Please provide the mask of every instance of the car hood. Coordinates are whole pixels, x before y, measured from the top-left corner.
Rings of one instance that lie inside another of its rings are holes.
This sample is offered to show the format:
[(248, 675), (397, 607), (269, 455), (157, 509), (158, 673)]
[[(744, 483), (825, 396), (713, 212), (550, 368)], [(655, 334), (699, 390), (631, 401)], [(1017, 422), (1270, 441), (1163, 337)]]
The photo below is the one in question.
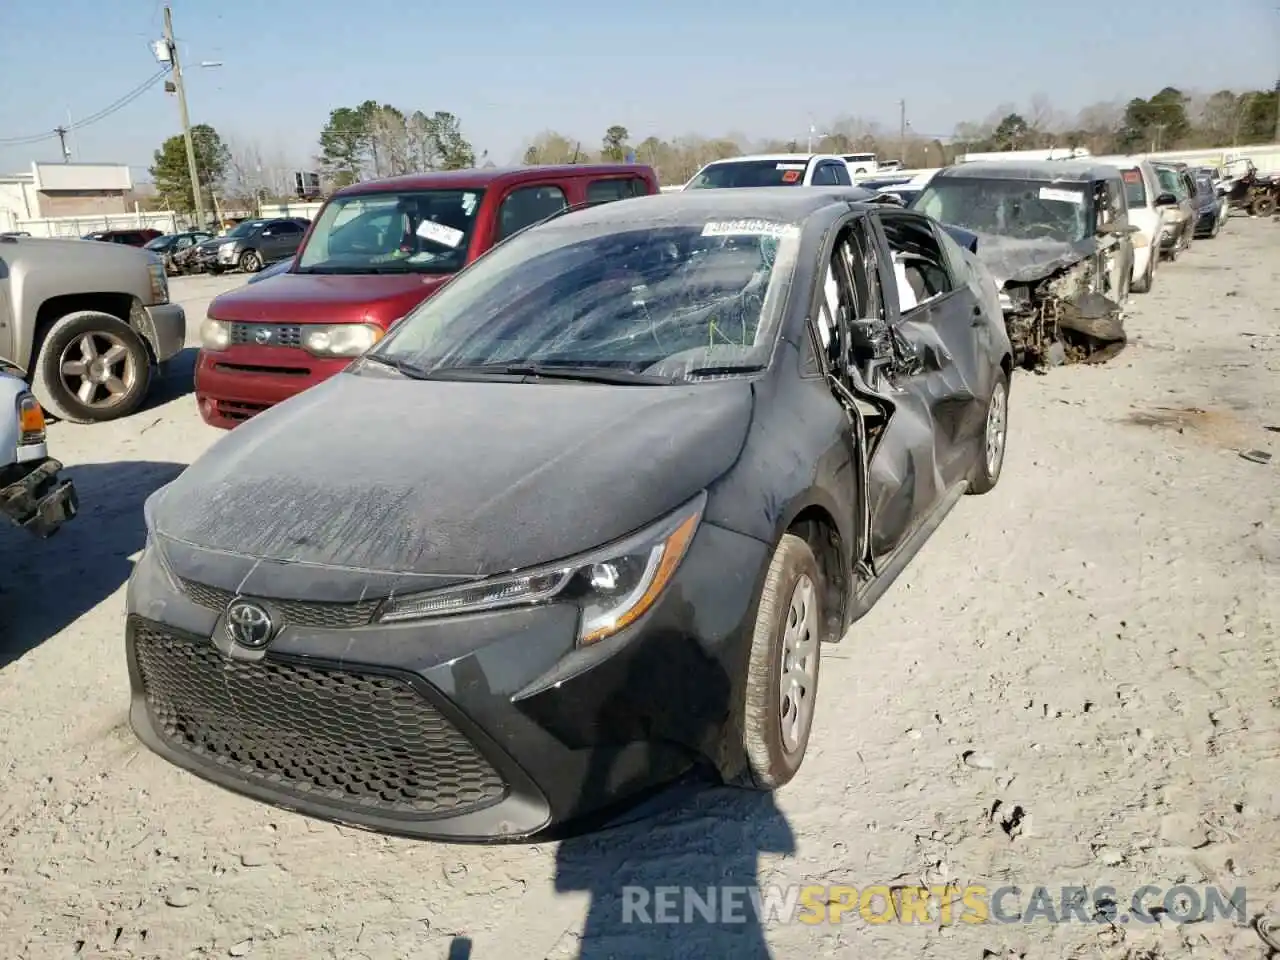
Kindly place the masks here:
[(985, 264), (1000, 287), (1008, 283), (1026, 283), (1038, 280), (1093, 255), (1097, 249), (1097, 239), (1092, 237), (1074, 243), (1043, 239), (1027, 240), (980, 232), (976, 232), (978, 242), (976, 255)]
[(727, 471), (739, 455), (752, 416), (752, 385), (740, 380), (669, 386), (617, 386), (582, 383), (415, 381), (371, 373), (338, 375), (234, 428), (146, 505), (148, 527), (177, 575), (224, 589), (306, 599), (349, 600), (497, 574), (574, 556), (628, 534), (674, 510)]
[(210, 305), (210, 315), (223, 321), (312, 323), (359, 322), (388, 326), (441, 287), (450, 277), (424, 274), (338, 275), (297, 274), (286, 272), (223, 294)]

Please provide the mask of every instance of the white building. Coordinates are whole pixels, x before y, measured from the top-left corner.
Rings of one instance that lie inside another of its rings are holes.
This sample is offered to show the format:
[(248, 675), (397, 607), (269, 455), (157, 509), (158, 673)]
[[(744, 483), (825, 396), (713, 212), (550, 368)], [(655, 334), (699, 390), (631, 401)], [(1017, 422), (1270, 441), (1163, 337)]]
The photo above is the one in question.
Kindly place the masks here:
[(0, 175), (0, 231), (26, 229), (33, 233), (45, 233), (31, 223), (66, 218), (99, 222), (135, 212), (131, 195), (134, 186), (129, 167), (116, 164), (58, 163), (32, 162), (30, 172)]

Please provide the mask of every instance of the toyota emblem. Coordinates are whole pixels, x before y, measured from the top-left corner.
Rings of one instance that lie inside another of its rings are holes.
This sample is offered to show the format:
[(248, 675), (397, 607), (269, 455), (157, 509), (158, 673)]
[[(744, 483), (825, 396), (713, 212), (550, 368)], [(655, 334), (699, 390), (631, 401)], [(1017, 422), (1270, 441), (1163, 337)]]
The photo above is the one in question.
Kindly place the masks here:
[(254, 337), (256, 343), (260, 345), (264, 345), (271, 341), (272, 331), (268, 328), (260, 328), (255, 332)]
[(262, 649), (271, 639), (274, 632), (274, 625), (268, 611), (256, 603), (245, 600), (235, 600), (227, 608), (225, 618), (225, 627), (227, 635), (233, 642), (250, 649)]

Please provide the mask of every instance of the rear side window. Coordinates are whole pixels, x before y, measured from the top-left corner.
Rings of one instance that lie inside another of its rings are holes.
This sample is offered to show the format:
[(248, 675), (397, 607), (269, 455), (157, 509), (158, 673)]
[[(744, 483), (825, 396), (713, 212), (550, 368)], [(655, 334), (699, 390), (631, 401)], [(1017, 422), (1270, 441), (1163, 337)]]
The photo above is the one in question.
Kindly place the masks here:
[(1122, 179), (1124, 184), (1127, 207), (1131, 209), (1145, 207), (1147, 203), (1147, 193), (1141, 170), (1137, 168), (1122, 170)]
[(586, 194), (586, 203), (600, 203), (640, 196), (648, 195), (647, 183), (642, 179), (633, 177), (595, 180), (590, 182), (587, 187)]
[(556, 213), (568, 206), (563, 190), (553, 184), (516, 188), (504, 199), (499, 209), (497, 241), (502, 241), (516, 232)]

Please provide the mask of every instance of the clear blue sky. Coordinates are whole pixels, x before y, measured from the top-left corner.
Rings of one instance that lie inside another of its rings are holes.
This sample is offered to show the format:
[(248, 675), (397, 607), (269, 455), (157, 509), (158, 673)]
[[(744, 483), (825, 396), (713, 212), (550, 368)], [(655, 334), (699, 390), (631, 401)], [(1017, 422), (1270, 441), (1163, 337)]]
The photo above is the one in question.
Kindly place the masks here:
[[(749, 136), (805, 136), (809, 125), (852, 114), (896, 128), (901, 97), (914, 131), (949, 135), (958, 121), (984, 118), (999, 105), (1045, 94), (1059, 110), (1073, 111), (1091, 102), (1151, 94), (1166, 85), (1207, 92), (1223, 88), (1271, 88), (1280, 72), (1280, 17), (1275, 0), (1164, 0), (1160, 3), (1126, 3), (1113, 0), (917, 0), (913, 3), (771, 4), (758, 0), (651, 0), (631, 4), (580, 0), (418, 0), (173, 0), (174, 20), (186, 74), (192, 122), (209, 122), (230, 140), (257, 142), (270, 164), (306, 163), (330, 108), (373, 98), (406, 109), (454, 111), (474, 145), (500, 164), (514, 160), (526, 139), (550, 127), (595, 146), (607, 125), (621, 123), (636, 141), (648, 135), (744, 133)], [(0, 140), (40, 133), (105, 107), (159, 69), (147, 44), (162, 34), (159, 0), (0, 0)], [(128, 163), (143, 171), (161, 140), (179, 130), (176, 101), (157, 87), (109, 118), (71, 134), (75, 161)], [(32, 160), (59, 160), (57, 139), (0, 150), (0, 173), (24, 170)], [(221, 68), (199, 69), (201, 60), (223, 60)]]

